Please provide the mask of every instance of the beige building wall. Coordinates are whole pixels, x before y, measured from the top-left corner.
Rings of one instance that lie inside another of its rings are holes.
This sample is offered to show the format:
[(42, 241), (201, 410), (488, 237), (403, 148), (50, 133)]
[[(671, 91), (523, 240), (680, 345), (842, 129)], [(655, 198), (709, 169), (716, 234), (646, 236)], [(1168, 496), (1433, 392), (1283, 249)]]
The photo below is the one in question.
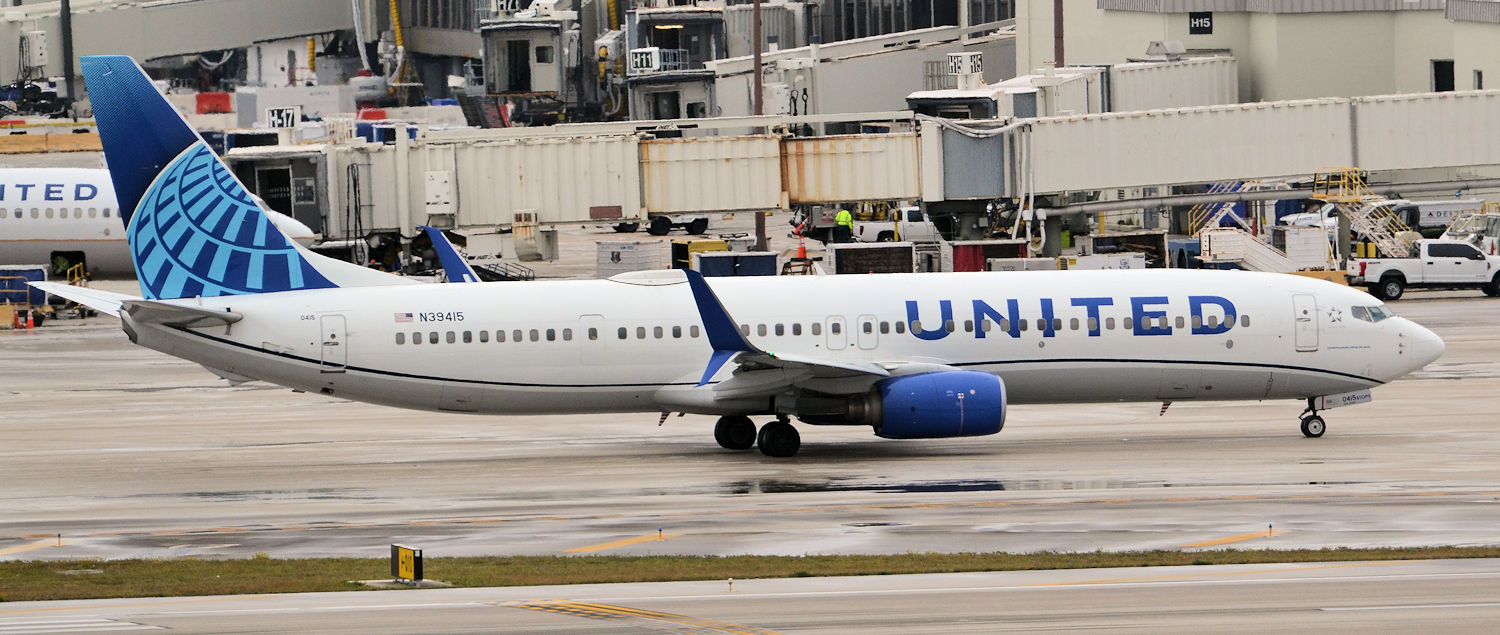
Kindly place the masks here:
[[(1500, 89), (1500, 25), (1455, 22), (1445, 19), (1441, 10), (1296, 13), (1214, 12), (1214, 34), (1188, 35), (1188, 15), (1101, 10), (1095, 0), (1064, 0), (1066, 62), (1070, 64), (1117, 63), (1143, 56), (1150, 41), (1179, 40), (1188, 50), (1226, 49), (1239, 60), (1240, 96), (1245, 101), (1297, 99), (1422, 92), (1432, 90), (1432, 60), (1455, 59), (1455, 89), (1473, 89), (1473, 70), (1491, 69), (1484, 73), (1485, 86)], [(1024, 74), (1053, 61), (1052, 0), (1018, 0), (1016, 74)]]
[(1458, 90), (1475, 89), (1475, 70), (1483, 72), (1483, 88), (1488, 89), (1500, 88), (1500, 25), (1461, 22), (1453, 23), (1453, 51), (1455, 62), (1455, 83)]

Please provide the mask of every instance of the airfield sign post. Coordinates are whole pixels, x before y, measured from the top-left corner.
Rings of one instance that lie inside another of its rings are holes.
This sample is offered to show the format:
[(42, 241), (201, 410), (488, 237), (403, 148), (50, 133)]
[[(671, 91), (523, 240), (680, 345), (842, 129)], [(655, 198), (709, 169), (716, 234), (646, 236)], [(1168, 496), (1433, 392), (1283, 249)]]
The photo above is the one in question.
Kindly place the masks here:
[(397, 581), (414, 584), (419, 582), (423, 579), (422, 550), (399, 545), (391, 544), (391, 574)]

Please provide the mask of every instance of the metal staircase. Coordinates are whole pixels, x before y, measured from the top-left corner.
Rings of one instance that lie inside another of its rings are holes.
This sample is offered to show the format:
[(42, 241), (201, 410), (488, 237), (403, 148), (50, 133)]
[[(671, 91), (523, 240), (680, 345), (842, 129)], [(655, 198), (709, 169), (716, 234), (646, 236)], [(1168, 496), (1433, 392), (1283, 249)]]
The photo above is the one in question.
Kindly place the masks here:
[(1395, 257), (1404, 256), (1410, 252), (1411, 244), (1398, 234), (1413, 231), (1396, 216), (1390, 206), (1373, 204), (1383, 199), (1368, 189), (1361, 171), (1354, 168), (1328, 168), (1315, 173), (1312, 197), (1335, 204), (1340, 212), (1349, 219), (1353, 233), (1362, 235), (1375, 244), (1382, 255)]
[[(1196, 237), (1201, 237), (1203, 233), (1213, 228), (1218, 227), (1219, 223), (1225, 216), (1229, 216), (1244, 229), (1249, 230), (1250, 228), (1239, 214), (1234, 214), (1234, 202), (1216, 202), (1214, 203), (1201, 203), (1191, 208), (1188, 213), (1188, 233)], [(1209, 194), (1222, 194), (1238, 192), (1245, 188), (1247, 182), (1239, 181), (1226, 181), (1212, 184), (1207, 192)]]
[(1298, 271), (1298, 265), (1281, 250), (1264, 242), (1244, 229), (1229, 227), (1212, 227), (1200, 233), (1201, 249), (1201, 258), (1204, 262), (1217, 263), (1234, 263), (1253, 271), (1288, 273)]

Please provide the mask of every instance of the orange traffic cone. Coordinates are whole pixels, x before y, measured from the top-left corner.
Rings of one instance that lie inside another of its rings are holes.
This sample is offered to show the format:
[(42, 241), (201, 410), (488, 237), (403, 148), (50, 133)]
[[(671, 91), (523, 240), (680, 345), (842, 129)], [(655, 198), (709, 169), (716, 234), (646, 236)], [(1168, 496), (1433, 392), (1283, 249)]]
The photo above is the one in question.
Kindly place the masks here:
[(796, 254), (796, 259), (807, 259), (807, 254), (805, 246), (805, 242), (799, 235), (799, 242)]
[(33, 313), (30, 309), (26, 313), (26, 329), (34, 329)]

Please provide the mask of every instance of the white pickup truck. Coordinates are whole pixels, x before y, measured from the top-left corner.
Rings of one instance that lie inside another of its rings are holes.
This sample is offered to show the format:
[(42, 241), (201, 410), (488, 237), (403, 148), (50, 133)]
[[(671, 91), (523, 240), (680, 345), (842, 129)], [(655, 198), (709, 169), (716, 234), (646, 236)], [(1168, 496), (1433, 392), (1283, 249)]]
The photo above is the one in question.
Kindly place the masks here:
[(852, 231), (853, 240), (857, 242), (890, 242), (898, 240), (910, 242), (936, 242), (941, 240), (941, 236), (934, 224), (924, 217), (922, 210), (915, 206), (906, 206), (894, 210), (891, 220), (856, 221)]
[(1461, 241), (1435, 239), (1418, 241), (1413, 245), (1418, 257), (1401, 258), (1351, 259), (1346, 273), (1350, 286), (1365, 286), (1373, 296), (1386, 300), (1399, 299), (1407, 287), (1466, 288), (1479, 288), (1488, 296), (1500, 296), (1500, 256), (1487, 256), (1471, 245)]

